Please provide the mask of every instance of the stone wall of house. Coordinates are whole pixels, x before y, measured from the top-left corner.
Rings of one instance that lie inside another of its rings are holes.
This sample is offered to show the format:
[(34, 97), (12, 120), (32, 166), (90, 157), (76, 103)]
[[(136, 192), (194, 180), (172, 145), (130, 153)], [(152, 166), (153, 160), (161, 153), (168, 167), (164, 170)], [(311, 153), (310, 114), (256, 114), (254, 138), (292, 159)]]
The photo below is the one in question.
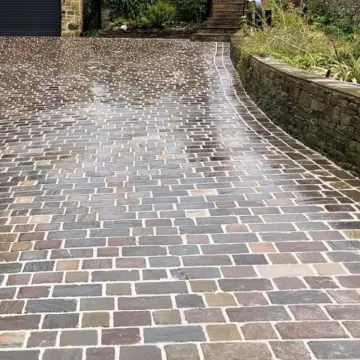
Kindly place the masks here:
[(280, 63), (275, 60), (267, 58), (252, 57), (245, 61), (241, 60), (239, 48), (234, 46), (234, 38), (230, 48), (233, 62), (237, 69), (244, 87), (248, 94), (269, 117), (275, 123), (290, 134), (312, 148), (326, 155), (345, 168), (360, 173), (360, 86), (316, 76)]
[(62, 0), (62, 36), (80, 36), (83, 30), (83, 0)]
[(353, 16), (356, 21), (360, 21), (360, 0), (305, 0), (305, 3), (308, 8), (313, 11), (320, 10), (326, 11), (330, 13), (335, 15), (344, 14), (348, 14)]

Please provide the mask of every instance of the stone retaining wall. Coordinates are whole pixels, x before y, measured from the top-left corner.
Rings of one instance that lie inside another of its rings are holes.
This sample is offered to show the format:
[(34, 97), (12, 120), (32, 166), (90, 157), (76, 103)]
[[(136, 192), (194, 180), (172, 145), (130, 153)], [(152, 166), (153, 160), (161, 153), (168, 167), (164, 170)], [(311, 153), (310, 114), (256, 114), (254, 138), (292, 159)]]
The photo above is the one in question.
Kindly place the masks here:
[(268, 58), (252, 57), (246, 61), (240, 61), (240, 50), (233, 45), (236, 41), (234, 36), (231, 43), (231, 54), (233, 62), (238, 71), (244, 87), (249, 95), (264, 112), (268, 115), (271, 120), (293, 136), (312, 148), (327, 155), (340, 165), (355, 172), (360, 173), (360, 87), (351, 84), (319, 77), (309, 73), (280, 63), (273, 59)]

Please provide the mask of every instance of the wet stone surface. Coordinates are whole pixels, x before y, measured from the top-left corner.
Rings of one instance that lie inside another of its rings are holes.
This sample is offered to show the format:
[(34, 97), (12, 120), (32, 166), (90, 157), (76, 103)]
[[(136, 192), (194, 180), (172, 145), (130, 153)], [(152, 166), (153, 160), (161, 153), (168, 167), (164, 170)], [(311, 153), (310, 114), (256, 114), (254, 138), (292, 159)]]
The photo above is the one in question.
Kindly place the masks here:
[(359, 209), (360, 181), (283, 133), (251, 102), (239, 85), (229, 58), (229, 47), (223, 44), (167, 40), (0, 38), (0, 360), (133, 360), (146, 356), (152, 360), (237, 360), (243, 357), (251, 360), (359, 359), (360, 287), (360, 213)]

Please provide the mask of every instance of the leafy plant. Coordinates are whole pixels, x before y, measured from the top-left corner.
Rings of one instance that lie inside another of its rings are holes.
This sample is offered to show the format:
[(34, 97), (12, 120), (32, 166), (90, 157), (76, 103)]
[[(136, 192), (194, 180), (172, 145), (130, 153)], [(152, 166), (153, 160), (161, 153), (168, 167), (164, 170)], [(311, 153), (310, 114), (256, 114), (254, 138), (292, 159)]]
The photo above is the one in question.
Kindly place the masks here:
[(135, 28), (137, 25), (137, 21), (132, 19), (118, 18), (109, 24), (108, 28), (111, 29), (116, 28), (114, 27), (119, 27), (126, 24), (127, 28)]
[(335, 60), (331, 68), (331, 69), (333, 73), (333, 77), (337, 79), (342, 81), (346, 81), (356, 83), (360, 82), (360, 56), (359, 58), (355, 58), (351, 53), (350, 55), (350, 59), (346, 62)]
[(207, 12), (208, 1), (206, 0), (175, 0), (175, 3), (177, 8), (182, 14), (185, 19), (189, 20), (193, 20), (199, 23)]
[(105, 0), (105, 4), (110, 10), (110, 15), (112, 19), (121, 18), (136, 19), (142, 16), (146, 12), (147, 6), (150, 2), (149, 0)]
[(171, 22), (175, 16), (176, 10), (175, 6), (172, 5), (164, 1), (160, 0), (155, 3), (156, 4), (150, 5), (148, 7), (148, 11), (146, 17), (151, 25), (152, 26), (158, 27), (162, 27)]
[(264, 26), (263, 32), (245, 27), (243, 31), (245, 32), (242, 40), (245, 52), (249, 54), (265, 55), (269, 55), (273, 56), (281, 61), (295, 65), (302, 68), (310, 68), (314, 66), (322, 65), (332, 58), (334, 51), (331, 41), (321, 32), (308, 25), (306, 19), (301, 15), (300, 10), (293, 7), (285, 10), (274, 2), (271, 3), (272, 11), (272, 26)]
[(144, 16), (140, 18), (138, 24), (140, 27), (147, 28), (151, 27), (151, 23), (149, 19), (145, 16)]

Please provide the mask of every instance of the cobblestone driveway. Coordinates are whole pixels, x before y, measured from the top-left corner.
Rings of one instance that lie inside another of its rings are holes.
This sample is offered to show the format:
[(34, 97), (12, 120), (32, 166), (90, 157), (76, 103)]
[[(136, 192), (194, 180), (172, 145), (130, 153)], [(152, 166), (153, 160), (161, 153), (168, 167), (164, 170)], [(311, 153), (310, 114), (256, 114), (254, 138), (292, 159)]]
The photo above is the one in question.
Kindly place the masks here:
[(240, 88), (234, 91), (235, 72), (230, 63), (228, 45), (169, 41), (82, 39), (19, 39), (0, 39), (0, 181), (0, 314), (0, 360), (13, 360), (259, 360), (360, 359), (360, 281), (360, 182), (324, 158), (295, 141), (278, 129), (257, 109)]

